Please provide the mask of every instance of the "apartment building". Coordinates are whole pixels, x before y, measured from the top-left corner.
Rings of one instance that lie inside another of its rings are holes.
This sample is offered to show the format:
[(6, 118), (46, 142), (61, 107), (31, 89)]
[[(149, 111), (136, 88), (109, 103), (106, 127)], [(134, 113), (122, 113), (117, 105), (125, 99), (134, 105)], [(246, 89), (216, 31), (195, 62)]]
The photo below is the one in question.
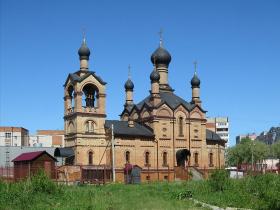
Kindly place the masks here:
[(240, 143), (242, 139), (248, 138), (252, 140), (254, 140), (259, 136), (255, 133), (250, 133), (246, 134), (243, 134), (236, 136), (236, 144), (239, 144)]
[(0, 129), (0, 146), (28, 146), (29, 142), (29, 131), (26, 129), (22, 127), (15, 127), (1, 126)]
[(29, 141), (29, 145), (33, 147), (64, 147), (64, 130), (37, 130), (37, 133), (34, 135), (30, 135)]
[(208, 120), (207, 121), (206, 128), (214, 132), (219, 135), (222, 139), (226, 141), (226, 147), (228, 146), (229, 140), (229, 121), (228, 117), (210, 117), (206, 119)]

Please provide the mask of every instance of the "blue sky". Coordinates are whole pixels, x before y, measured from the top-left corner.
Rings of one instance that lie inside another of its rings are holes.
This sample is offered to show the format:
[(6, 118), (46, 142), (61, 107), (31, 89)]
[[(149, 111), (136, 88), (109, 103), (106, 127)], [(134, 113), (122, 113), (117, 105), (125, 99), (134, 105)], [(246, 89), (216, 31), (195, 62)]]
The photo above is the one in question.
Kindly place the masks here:
[(190, 80), (193, 73), (193, 61), (198, 60), (198, 73), (201, 80), (201, 99), (208, 116), (229, 116), (230, 124), (231, 145), (235, 143), (235, 135), (251, 132), (260, 132), (279, 125), (280, 83), (280, 2), (276, 0), (264, 1), (253, 0), (211, 1), (202, 0), (190, 1), (108, 1), (69, 1), (64, 0), (32, 1), (0, 0), (0, 28), (0, 125), (27, 127), (33, 133), (38, 129), (63, 129), (63, 85), (68, 73), (79, 70), (79, 62), (77, 51), (81, 44), (83, 27), (86, 31), (87, 43), (91, 50), (90, 68), (107, 82), (107, 113), (109, 119), (118, 119), (124, 105), (124, 83), (127, 78), (128, 65), (131, 64), (132, 76), (135, 86), (135, 102), (139, 101), (147, 95), (150, 88), (149, 75), (153, 68), (150, 59), (151, 53), (158, 47), (159, 41), (158, 31), (163, 28), (164, 45), (172, 55), (172, 61), (169, 68), (169, 82), (178, 95), (190, 102), (191, 96)]

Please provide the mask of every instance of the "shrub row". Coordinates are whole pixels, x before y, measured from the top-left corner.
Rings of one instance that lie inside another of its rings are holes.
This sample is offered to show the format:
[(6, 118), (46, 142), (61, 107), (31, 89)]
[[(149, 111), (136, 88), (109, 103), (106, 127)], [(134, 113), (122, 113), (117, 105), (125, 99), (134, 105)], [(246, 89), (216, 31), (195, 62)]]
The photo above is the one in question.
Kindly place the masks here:
[(25, 180), (15, 183), (7, 183), (0, 179), (0, 204), (4, 204), (6, 209), (11, 209), (14, 207), (19, 207), (19, 205), (21, 209), (28, 209), (32, 205), (34, 201), (35, 195), (42, 194), (44, 197), (44, 194), (53, 195), (63, 192), (62, 186), (59, 186), (49, 179), (43, 171), (40, 171), (34, 176), (30, 179)]
[(235, 192), (237, 195), (233, 199), (241, 198), (246, 198), (248, 202), (252, 201), (251, 208), (257, 209), (270, 210), (280, 210), (280, 176), (276, 174), (271, 174), (271, 173), (254, 176), (248, 176), (242, 179), (237, 180), (229, 178), (228, 172), (224, 170), (216, 170), (209, 178), (206, 184), (211, 192), (219, 194), (221, 192), (226, 193), (230, 193)]

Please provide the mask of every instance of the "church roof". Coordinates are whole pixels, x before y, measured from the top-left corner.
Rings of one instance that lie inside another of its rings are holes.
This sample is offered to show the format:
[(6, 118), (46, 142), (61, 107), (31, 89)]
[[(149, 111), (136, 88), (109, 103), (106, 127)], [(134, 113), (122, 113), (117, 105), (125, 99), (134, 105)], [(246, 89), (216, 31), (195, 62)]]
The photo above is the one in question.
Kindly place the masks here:
[(226, 141), (222, 139), (219, 135), (214, 132), (210, 130), (206, 129), (206, 140), (211, 141)]
[(65, 87), (69, 78), (70, 78), (72, 82), (80, 82), (87, 78), (87, 77), (91, 75), (99, 81), (102, 85), (106, 85), (107, 83), (100, 78), (100, 77), (95, 74), (95, 72), (91, 71), (82, 71), (86, 73), (84, 75), (80, 77), (78, 74), (80, 71), (73, 73), (68, 75), (68, 76), (64, 85)]
[(74, 151), (72, 147), (64, 147), (62, 148), (56, 148), (54, 152), (54, 156), (57, 157), (70, 157), (74, 155)]
[(136, 122), (134, 122), (134, 127), (129, 127), (128, 125), (128, 121), (109, 120), (106, 120), (105, 123), (105, 127), (110, 129), (113, 123), (114, 129), (114, 135), (116, 136), (141, 137), (150, 138), (154, 138), (154, 135), (151, 129), (147, 128), (147, 127)]
[[(158, 106), (160, 106), (165, 103), (172, 109), (174, 110), (180, 105), (184, 106), (188, 111), (194, 110), (193, 109), (197, 106), (194, 104), (192, 104), (186, 101), (172, 92), (160, 92), (160, 97), (162, 101), (161, 102)], [(150, 97), (152, 96), (149, 96), (147, 97), (136, 105), (139, 110), (143, 108), (144, 104), (150, 105)]]

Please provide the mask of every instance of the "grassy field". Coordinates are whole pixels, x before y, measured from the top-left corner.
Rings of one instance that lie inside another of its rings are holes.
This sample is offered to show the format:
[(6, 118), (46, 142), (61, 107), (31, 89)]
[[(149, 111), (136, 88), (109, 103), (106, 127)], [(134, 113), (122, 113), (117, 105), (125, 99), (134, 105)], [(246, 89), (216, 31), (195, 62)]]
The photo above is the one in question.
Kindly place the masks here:
[(159, 183), (136, 185), (110, 184), (102, 186), (59, 186), (44, 182), (39, 181), (35, 183), (26, 182), (9, 185), (2, 183), (0, 187), (0, 208), (8, 210), (13, 209), (69, 209), (73, 210), (77, 209), (112, 210), (133, 209), (137, 210), (152, 209), (164, 209), (168, 210), (193, 209), (193, 210), (206, 209), (197, 204), (195, 204), (191, 201), (183, 198), (178, 199), (178, 189), (175, 184), (170, 185), (166, 183)]
[(110, 210), (133, 209), (171, 209), (190, 209), (194, 210), (199, 209), (207, 209), (198, 204), (195, 204), (187, 198), (193, 197), (198, 200), (221, 207), (225, 207), (229, 206), (242, 208), (275, 210), (280, 209), (280, 176), (270, 175), (255, 177), (250, 177), (240, 180), (219, 179), (212, 181), (197, 181), (170, 183), (155, 183), (136, 185), (110, 184), (102, 186), (59, 186), (41, 175), (41, 177), (36, 177), (30, 181), (8, 184), (0, 181), (0, 209), (8, 209), (78, 209), (106, 209)]

